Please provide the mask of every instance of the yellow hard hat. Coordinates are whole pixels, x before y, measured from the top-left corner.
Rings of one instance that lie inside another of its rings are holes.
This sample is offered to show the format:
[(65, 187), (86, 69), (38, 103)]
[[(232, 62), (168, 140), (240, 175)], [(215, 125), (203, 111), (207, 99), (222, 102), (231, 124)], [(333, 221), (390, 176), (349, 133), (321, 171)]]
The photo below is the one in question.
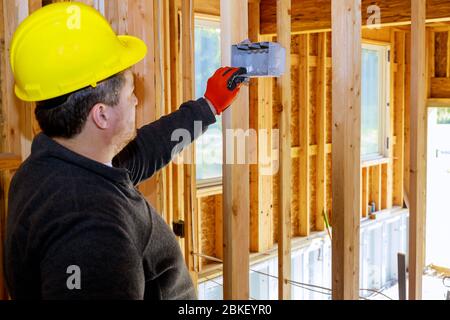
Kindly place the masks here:
[(61, 96), (89, 86), (95, 87), (97, 83), (125, 70), (142, 60), (147, 52), (147, 46), (142, 40), (131, 36), (117, 36), (108, 22), (98, 11), (87, 5), (75, 2), (63, 2), (49, 5), (38, 10), (25, 19), (15, 32), (11, 45), (10, 58), (12, 70), (16, 81), (15, 92), (20, 99), (26, 101), (43, 101)]

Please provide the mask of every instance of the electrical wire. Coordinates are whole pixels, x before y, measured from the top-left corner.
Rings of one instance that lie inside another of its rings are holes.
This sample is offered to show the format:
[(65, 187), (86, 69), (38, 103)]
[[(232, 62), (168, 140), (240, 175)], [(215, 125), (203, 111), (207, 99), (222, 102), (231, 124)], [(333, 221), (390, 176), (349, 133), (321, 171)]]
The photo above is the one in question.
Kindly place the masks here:
[(295, 287), (298, 287), (302, 289), (316, 293), (318, 293), (324, 295), (331, 296), (331, 293), (329, 292), (323, 292), (309, 288), (293, 283), (289, 281), (288, 282)]
[[(286, 281), (292, 285), (300, 287), (304, 289), (326, 295), (331, 295), (331, 293), (332, 289), (316, 285), (304, 283), (299, 282), (287, 279)], [(273, 275), (268, 274), (260, 271), (250, 269), (250, 271), (270, 277), (276, 279), (278, 279), (278, 277)], [(382, 295), (391, 300), (395, 300), (378, 291), (371, 289), (359, 289), (362, 291), (370, 291)], [(326, 293), (316, 290), (308, 288), (306, 287), (309, 287), (329, 291)], [(371, 300), (361, 296), (359, 298), (363, 300)]]
[[(288, 279), (285, 280), (290, 284), (307, 290), (325, 295), (331, 295), (332, 289), (316, 285), (305, 283), (300, 282)], [(395, 300), (378, 290), (361, 288), (360, 291), (366, 291), (375, 293), (376, 295), (380, 295), (390, 300)], [(223, 263), (223, 261), (217, 258), (198, 253), (191, 253), (194, 255), (213, 261)], [(261, 271), (255, 270), (250, 268), (250, 271), (259, 274), (270, 277), (277, 280), (279, 279), (278, 277)], [(372, 300), (367, 298), (360, 296), (360, 299), (367, 300)], [(318, 289), (327, 291), (329, 292), (324, 292), (313, 289)], [(450, 280), (450, 276), (446, 278)], [(445, 277), (444, 280), (445, 281)]]
[[(298, 286), (306, 286), (318, 289), (326, 290), (328, 291), (332, 291), (331, 289), (315, 285), (304, 283), (299, 282), (287, 279), (286, 281), (290, 283), (290, 284), (294, 284)], [(263, 272), (251, 269), (250, 270), (250, 271), (263, 275), (274, 278), (274, 279), (278, 280), (278, 277), (273, 275), (268, 274)]]
[(381, 295), (385, 297), (390, 300), (395, 300), (393, 299), (387, 295), (383, 293), (380, 291), (378, 291), (374, 289), (360, 289), (360, 291), (366, 291), (376, 293), (376, 295)]
[(191, 254), (205, 259), (208, 260), (220, 263), (223, 263), (223, 261), (217, 258), (206, 255), (200, 253), (196, 253), (192, 252)]

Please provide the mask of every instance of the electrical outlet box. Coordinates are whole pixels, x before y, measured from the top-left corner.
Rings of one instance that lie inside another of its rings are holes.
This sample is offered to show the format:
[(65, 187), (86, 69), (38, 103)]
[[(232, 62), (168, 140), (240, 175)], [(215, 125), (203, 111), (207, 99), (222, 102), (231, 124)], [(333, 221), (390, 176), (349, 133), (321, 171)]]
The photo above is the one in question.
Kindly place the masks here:
[(185, 226), (184, 221), (180, 220), (181, 221), (173, 222), (173, 230), (175, 234), (175, 235), (181, 238), (185, 238)]
[(231, 67), (247, 68), (247, 73), (243, 77), (251, 78), (256, 77), (280, 77), (285, 73), (286, 67), (286, 51), (280, 44), (273, 42), (266, 42), (252, 43), (247, 40), (239, 44), (232, 46), (231, 59)]

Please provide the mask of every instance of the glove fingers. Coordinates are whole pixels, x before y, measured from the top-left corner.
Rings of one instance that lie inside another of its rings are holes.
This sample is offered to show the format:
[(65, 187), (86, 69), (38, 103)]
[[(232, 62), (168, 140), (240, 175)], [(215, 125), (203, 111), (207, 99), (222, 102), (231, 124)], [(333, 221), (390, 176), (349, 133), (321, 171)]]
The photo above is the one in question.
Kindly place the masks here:
[(224, 77), (229, 74), (235, 70), (237, 70), (237, 68), (227, 67), (223, 68), (226, 69), (222, 75)]
[(226, 69), (227, 69), (226, 67), (222, 67), (220, 68), (215, 72), (214, 76), (220, 76), (222, 72)]
[(244, 68), (233, 68), (233, 72), (234, 71), (232, 75), (233, 78), (247, 73), (247, 70)]

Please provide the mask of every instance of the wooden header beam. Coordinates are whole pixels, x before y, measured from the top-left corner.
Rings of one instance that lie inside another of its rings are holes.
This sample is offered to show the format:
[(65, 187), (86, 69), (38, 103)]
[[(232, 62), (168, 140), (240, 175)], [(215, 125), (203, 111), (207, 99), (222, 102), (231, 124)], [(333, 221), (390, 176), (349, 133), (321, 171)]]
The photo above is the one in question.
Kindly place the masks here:
[(426, 93), (427, 89), (426, 85), (427, 81), (426, 76), (426, 28), (425, 24), (426, 8), (426, 0), (411, 0), (412, 9), (411, 52), (411, 87), (410, 134), (411, 140), (410, 163), (410, 190), (409, 197), (410, 205), (409, 248), (409, 300), (418, 300), (422, 298), (422, 276), (424, 264), (425, 213), (426, 207), (426, 125), (427, 118), (426, 107)]
[[(224, 145), (223, 188), (223, 221), (224, 261), (223, 271), (224, 295), (224, 300), (249, 300), (249, 216), (250, 206), (249, 197), (250, 193), (249, 182), (249, 172), (248, 157), (246, 156), (246, 164), (227, 164), (227, 154), (231, 151), (230, 147), (234, 149), (234, 158), (236, 158), (236, 144), (233, 136), (227, 137), (227, 130), (243, 129), (244, 131), (249, 129), (249, 89), (244, 86), (232, 107), (225, 111), (223, 115)], [(248, 38), (248, 0), (221, 0), (222, 65), (231, 65), (231, 46)], [(248, 155), (248, 143), (246, 143), (245, 154)]]
[(361, 0), (332, 0), (333, 31), (332, 36), (332, 44), (333, 54), (332, 61), (333, 69), (332, 92), (332, 119), (333, 123), (332, 136), (333, 141), (332, 156), (332, 192), (333, 196), (332, 235), (332, 294), (334, 300), (359, 300), (359, 260), (360, 226), (360, 174), (361, 102)]

